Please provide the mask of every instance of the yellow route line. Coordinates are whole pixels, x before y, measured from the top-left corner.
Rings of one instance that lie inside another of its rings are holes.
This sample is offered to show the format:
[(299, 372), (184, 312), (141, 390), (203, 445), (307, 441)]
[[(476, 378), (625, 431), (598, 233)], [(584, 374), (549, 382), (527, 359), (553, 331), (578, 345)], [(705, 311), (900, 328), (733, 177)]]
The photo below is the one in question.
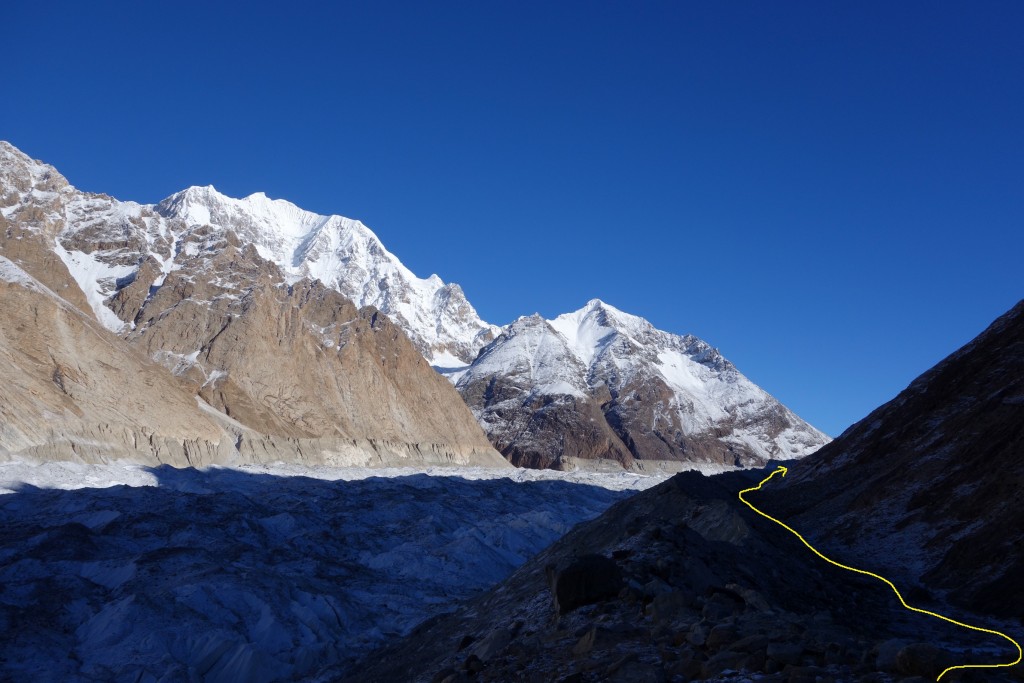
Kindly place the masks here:
[(777, 474), (786, 475), (788, 468), (781, 465), (755, 487), (744, 489), (738, 495), (740, 500), (758, 514), (781, 526), (794, 535), (808, 548), (819, 557), (829, 563), (846, 570), (878, 579), (888, 585), (894, 592), (904, 607), (908, 610), (937, 618), (967, 629), (1000, 636), (1014, 645), (1019, 653), (1017, 657), (1012, 663), (992, 664), (966, 664), (948, 667), (935, 679), (939, 682), (946, 673), (957, 669), (1012, 667), (1021, 662), (1024, 652), (1018, 642), (1001, 632), (967, 624), (936, 613), (909, 605), (892, 582), (877, 574), (845, 565), (828, 558), (811, 545), (802, 535), (781, 521), (761, 511), (743, 497), (745, 493), (757, 491)]

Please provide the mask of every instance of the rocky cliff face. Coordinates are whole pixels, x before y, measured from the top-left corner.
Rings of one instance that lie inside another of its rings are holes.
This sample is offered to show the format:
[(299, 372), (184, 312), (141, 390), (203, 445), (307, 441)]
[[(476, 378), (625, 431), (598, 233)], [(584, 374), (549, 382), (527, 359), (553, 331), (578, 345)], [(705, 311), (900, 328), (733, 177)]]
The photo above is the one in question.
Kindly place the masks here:
[[(423, 623), (411, 636), (367, 658), (346, 680), (523, 680), (630, 681), (701, 680), (853, 681), (934, 680), (948, 665), (1012, 663), (1019, 651), (996, 635), (974, 632), (903, 609), (888, 586), (822, 562), (788, 532), (745, 507), (736, 495), (766, 477), (772, 466), (761, 471), (732, 472), (710, 477), (688, 472), (616, 505), (598, 519), (580, 525), (496, 587), (449, 616)], [(892, 578), (910, 604), (1022, 639), (1021, 567), (1022, 426), (1024, 422), (1024, 305), (1023, 301), (972, 342), (917, 379), (907, 390), (813, 455), (790, 465), (789, 475), (746, 497), (807, 536), (826, 556)], [(997, 681), (1021, 680), (1021, 666), (950, 673), (950, 679)]]
[[(374, 308), (357, 309), (349, 300), (319, 281), (302, 280), (288, 285), (275, 265), (262, 258), (251, 244), (243, 246), (233, 234), (203, 228), (189, 233), (169, 275), (129, 321), (135, 328), (126, 337), (186, 381), (199, 396), (231, 418), (272, 436), (300, 439), (330, 437), (363, 442), (369, 440), (393, 444), (410, 444), (441, 460), (447, 458), (465, 464), (492, 452), (483, 434), (443, 378), (433, 371), (396, 325)], [(118, 292), (127, 301), (140, 299), (152, 287), (144, 277)]]
[[(359, 308), (335, 290), (307, 279), (290, 279), (253, 244), (243, 242), (233, 231), (209, 224), (195, 225), (160, 215), (149, 207), (77, 191), (60, 174), (3, 143), (0, 147), (0, 246), (12, 275), (3, 292), (13, 300), (46, 290), (54, 326), (66, 325), (86, 311), (100, 323), (89, 328), (120, 354), (135, 354), (134, 347), (165, 367), (166, 383), (188, 399), (189, 409), (167, 419), (181, 427), (196, 426), (196, 433), (169, 430), (168, 439), (190, 437), (208, 444), (206, 461), (292, 459), (339, 464), (409, 463), (503, 464), (452, 387), (432, 370), (401, 330), (371, 307)], [(9, 414), (4, 429), (13, 437), (0, 445), (10, 456), (26, 451), (18, 409)], [(43, 356), (53, 346), (43, 325), (26, 325), (17, 343), (36, 347)], [(118, 401), (118, 383), (93, 376), (98, 395), (81, 394), (78, 403)], [(12, 355), (11, 363), (39, 380), (42, 366), (21, 365), (22, 357)], [(74, 423), (61, 432), (87, 440), (84, 424)], [(158, 388), (148, 399), (155, 410), (166, 392)], [(196, 396), (208, 411), (197, 420)], [(44, 453), (45, 437), (33, 446), (35, 455)], [(101, 438), (89, 452), (104, 452)], [(73, 362), (74, 346), (61, 347)], [(14, 308), (4, 307), (14, 326)], [(9, 396), (17, 408), (17, 392)]]
[(481, 320), (457, 284), (443, 282), (437, 275), (419, 279), (383, 246), (375, 234), (360, 222), (339, 216), (324, 216), (305, 211), (287, 201), (270, 199), (260, 192), (242, 199), (227, 198), (212, 187), (193, 187), (172, 195), (155, 206), (119, 201), (105, 195), (78, 192), (52, 167), (31, 159), (12, 146), (0, 140), (0, 175), (3, 181), (0, 203), (5, 216), (17, 214), (19, 225), (30, 224), (58, 241), (57, 254), (65, 261), (100, 321), (117, 332), (122, 326), (109, 313), (109, 300), (128, 278), (152, 276), (157, 285), (172, 267), (182, 239), (195, 230), (210, 229), (222, 235), (232, 231), (241, 243), (252, 245), (260, 256), (277, 266), (288, 283), (305, 278), (318, 279), (359, 306), (374, 306), (398, 324), (430, 363), (445, 366), (467, 365), (482, 346), (495, 337), (498, 328)]
[[(158, 214), (169, 228), (150, 240), (150, 260), (131, 277), (158, 283), (177, 262), (166, 249), (200, 250), (187, 235), (210, 229), (215, 235), (234, 234), (239, 245), (249, 245), (261, 258), (277, 266), (287, 284), (314, 278), (361, 305), (374, 305), (407, 333), (428, 362), (458, 381), (459, 390), (496, 447), (516, 465), (534, 467), (616, 467), (677, 470), (692, 467), (715, 469), (756, 465), (771, 457), (802, 457), (829, 440), (746, 379), (708, 345), (692, 336), (680, 337), (656, 330), (646, 322), (598, 302), (549, 322), (534, 316), (517, 321), (503, 330), (482, 321), (456, 284), (445, 284), (436, 276), (419, 280), (362, 223), (338, 216), (322, 216), (258, 193), (242, 199), (227, 198), (211, 187), (192, 187), (140, 211)], [(547, 348), (553, 354), (540, 364), (531, 361), (534, 346)], [(136, 298), (145, 294), (143, 286), (131, 289)]]
[(677, 336), (656, 329), (649, 323), (595, 299), (578, 311), (547, 321), (536, 315), (516, 320), (483, 350), (471, 366), (457, 375), (457, 387), (498, 449), (515, 464), (533, 467), (599, 466), (607, 462), (628, 468), (677, 470), (698, 467), (714, 470), (760, 465), (769, 459), (801, 458), (829, 440), (743, 376), (711, 346), (693, 336)]
[(166, 371), (113, 336), (88, 315), (84, 314), (11, 260), (0, 255), (0, 296), (3, 318), (0, 333), (0, 459), (23, 456), (39, 459), (71, 459), (86, 460), (127, 459), (150, 464), (199, 465), (231, 458), (232, 442), (215, 418), (202, 412), (193, 396)]

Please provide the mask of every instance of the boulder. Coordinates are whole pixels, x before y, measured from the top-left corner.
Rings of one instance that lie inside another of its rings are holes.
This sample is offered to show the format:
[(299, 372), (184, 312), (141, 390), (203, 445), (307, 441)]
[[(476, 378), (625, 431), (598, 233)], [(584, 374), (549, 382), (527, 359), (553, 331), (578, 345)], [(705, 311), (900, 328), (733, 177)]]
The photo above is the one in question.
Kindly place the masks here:
[(622, 573), (614, 561), (601, 555), (585, 555), (573, 561), (560, 571), (553, 564), (547, 567), (548, 580), (555, 607), (559, 614), (566, 614), (582, 606), (592, 604), (617, 596), (623, 587)]
[(730, 650), (726, 650), (716, 654), (703, 664), (702, 671), (702, 675), (706, 678), (711, 678), (719, 675), (728, 670), (736, 671), (740, 669), (747, 658), (747, 654), (735, 652)]
[(471, 655), (474, 655), (484, 662), (488, 662), (496, 655), (508, 646), (512, 639), (512, 634), (508, 629), (502, 628), (497, 628), (473, 646), (470, 650)]
[(741, 638), (734, 642), (730, 647), (733, 651), (747, 653), (753, 652), (759, 650), (765, 650), (768, 645), (768, 639), (762, 635), (757, 634)]
[(720, 624), (713, 627), (708, 634), (706, 642), (706, 647), (712, 651), (719, 650), (735, 642), (739, 639), (736, 628), (730, 624)]
[(896, 670), (901, 674), (907, 676), (919, 676), (934, 679), (946, 668), (955, 664), (950, 653), (935, 646), (927, 643), (912, 643), (899, 650), (896, 656)]
[(896, 672), (897, 668), (897, 655), (907, 642), (896, 639), (891, 639), (880, 644), (877, 648), (877, 653), (875, 661), (875, 668), (880, 671), (889, 672)]
[(648, 606), (646, 611), (652, 618), (656, 622), (665, 622), (672, 621), (687, 609), (693, 597), (683, 591), (676, 590), (670, 592), (657, 595)]
[(708, 597), (702, 609), (702, 616), (709, 621), (714, 622), (719, 622), (742, 611), (743, 605), (742, 598), (734, 594), (730, 591), (725, 591), (717, 590)]

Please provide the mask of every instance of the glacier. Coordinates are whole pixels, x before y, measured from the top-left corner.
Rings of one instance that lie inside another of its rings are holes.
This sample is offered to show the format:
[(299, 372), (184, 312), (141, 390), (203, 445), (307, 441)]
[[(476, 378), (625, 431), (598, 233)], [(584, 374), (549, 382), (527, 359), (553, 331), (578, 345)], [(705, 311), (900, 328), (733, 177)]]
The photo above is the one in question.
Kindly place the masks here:
[(408, 632), (416, 625), (499, 581), (578, 522), (595, 517), (613, 503), (663, 480), (622, 472), (610, 475), (473, 468), (428, 470), (306, 467), (286, 464), (199, 470), (112, 464), (0, 462), (0, 633), (0, 679), (82, 681), (254, 681), (317, 680), (323, 671), (341, 672), (376, 646)]

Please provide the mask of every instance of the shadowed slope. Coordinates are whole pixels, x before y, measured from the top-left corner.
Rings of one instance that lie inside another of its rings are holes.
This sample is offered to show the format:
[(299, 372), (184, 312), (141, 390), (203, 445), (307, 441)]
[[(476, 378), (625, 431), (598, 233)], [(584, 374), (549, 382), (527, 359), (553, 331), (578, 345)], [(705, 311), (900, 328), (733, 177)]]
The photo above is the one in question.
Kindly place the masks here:
[[(600, 517), (575, 529), (495, 588), (451, 616), (422, 624), (413, 635), (367, 660), (352, 679), (428, 681), (443, 672), (487, 682), (518, 679), (595, 681), (736, 680), (736, 671), (759, 672), (774, 681), (832, 680), (889, 681), (892, 674), (933, 679), (951, 664), (1011, 662), (1018, 653), (1002, 639), (904, 610), (886, 586), (821, 561), (793, 536), (740, 503), (737, 492), (757, 485), (775, 466), (764, 471), (728, 473), (709, 478), (689, 472), (616, 505)], [(814, 455), (790, 464), (787, 478), (749, 496), (763, 511), (790, 524), (830, 558), (889, 577), (912, 605), (1022, 639), (1020, 578), (1024, 522), (1020, 513), (1024, 411), (1024, 301), (973, 341), (914, 382), (906, 391)], [(613, 558), (626, 587), (614, 599), (601, 596), (569, 614), (559, 614), (551, 599), (561, 572), (578, 558), (595, 554)], [(1020, 667), (948, 674), (943, 680), (1008, 681), (1019, 675)], [(494, 646), (464, 651), (459, 644), (476, 638)]]
[(218, 469), (203, 471), (162, 467), (149, 470), (160, 486), (50, 490), (21, 485), (0, 500), (0, 680), (137, 680), (274, 681), (302, 679), (329, 665), (345, 666), (370, 648), (406, 633), (414, 624), (493, 584), (582, 519), (590, 518), (629, 493), (558, 481), (471, 480), (421, 475), (333, 482), (301, 476), (281, 477)]
[(947, 590), (952, 603), (1006, 617), (1024, 615), (1024, 509), (1019, 503), (1024, 495), (1024, 305), (1022, 301), (967, 345), (915, 380), (903, 393), (859, 422), (810, 460), (794, 465), (780, 490), (766, 493), (771, 506), (805, 526), (816, 537), (854, 557), (884, 549), (887, 564), (921, 577), (928, 585)]

